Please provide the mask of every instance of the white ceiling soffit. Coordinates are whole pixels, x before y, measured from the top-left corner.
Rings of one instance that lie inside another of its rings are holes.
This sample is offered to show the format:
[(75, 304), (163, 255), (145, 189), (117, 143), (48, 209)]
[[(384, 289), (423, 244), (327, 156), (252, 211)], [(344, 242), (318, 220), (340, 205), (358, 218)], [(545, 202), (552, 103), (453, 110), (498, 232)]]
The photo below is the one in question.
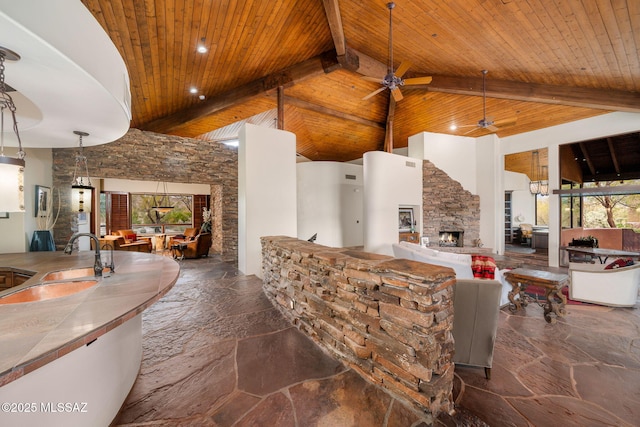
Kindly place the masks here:
[[(129, 76), (123, 59), (103, 29), (79, 0), (42, 1), (38, 0), (0, 0), (0, 45), (21, 55), (20, 61), (5, 61), (5, 82), (17, 91), (10, 93), (16, 105), (18, 125), (23, 147), (40, 148), (73, 147), (78, 145), (78, 138), (72, 131), (78, 130), (90, 133), (88, 137), (83, 138), (83, 145), (89, 146), (112, 142), (126, 133), (129, 128), (131, 117)], [(5, 146), (17, 146), (17, 141), (5, 114)]]

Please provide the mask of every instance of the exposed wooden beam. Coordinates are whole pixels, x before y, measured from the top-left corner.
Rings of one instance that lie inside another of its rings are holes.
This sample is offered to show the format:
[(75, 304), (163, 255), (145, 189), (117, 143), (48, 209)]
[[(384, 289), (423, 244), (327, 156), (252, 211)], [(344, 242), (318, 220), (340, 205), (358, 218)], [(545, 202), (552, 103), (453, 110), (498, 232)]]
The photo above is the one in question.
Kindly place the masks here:
[(282, 130), (284, 129), (284, 106), (285, 102), (284, 87), (280, 85), (277, 90), (277, 129)]
[(333, 71), (340, 68), (335, 51), (330, 51), (241, 86), (211, 97), (207, 101), (153, 121), (141, 127), (145, 130), (161, 133), (169, 133), (174, 129), (187, 123), (223, 110), (236, 104), (248, 101), (267, 92), (275, 90), (281, 86), (286, 88), (310, 78)]
[[(640, 112), (640, 93), (601, 89), (549, 85), (511, 81), (486, 79), (486, 97), (560, 105), (564, 105), (613, 111)], [(461, 77), (434, 75), (432, 82), (428, 85), (415, 85), (403, 87), (403, 90), (419, 90), (477, 96), (483, 96), (482, 77)], [(344, 56), (339, 57), (340, 63), (345, 68), (363, 75), (383, 78), (387, 72), (388, 66), (348, 46)]]
[(347, 45), (346, 53), (338, 58), (343, 68), (360, 74), (366, 76), (378, 78), (382, 80), (388, 71), (386, 65), (348, 46)]
[(284, 100), (285, 104), (312, 111), (334, 117), (339, 119), (346, 120), (372, 127), (384, 128), (384, 124), (366, 119), (350, 114), (345, 113), (299, 99), (285, 95)]
[(393, 96), (392, 97), (390, 93), (389, 98), (389, 104), (387, 117), (385, 137), (384, 146), (384, 151), (389, 153), (393, 153), (393, 125), (396, 106), (396, 102)]
[[(486, 97), (533, 102), (589, 108), (613, 111), (640, 112), (640, 93), (601, 89), (549, 85), (511, 81), (486, 79)], [(434, 75), (432, 82), (428, 85), (417, 85), (402, 88), (408, 90), (420, 89), (429, 91), (468, 95), (482, 96), (482, 79), (473, 77), (459, 77)]]
[(343, 28), (341, 16), (339, 8), (338, 0), (323, 0), (323, 4), (332, 36), (336, 52), (338, 56), (343, 56), (346, 52), (346, 41)]
[(621, 172), (617, 156), (615, 150), (612, 138), (607, 138), (607, 142), (610, 153), (614, 166), (615, 172), (620, 176)]
[(586, 161), (592, 176), (595, 176), (596, 172), (592, 159), (591, 159), (587, 150), (586, 145), (584, 142), (579, 142), (579, 145), (584, 157), (585, 161)]

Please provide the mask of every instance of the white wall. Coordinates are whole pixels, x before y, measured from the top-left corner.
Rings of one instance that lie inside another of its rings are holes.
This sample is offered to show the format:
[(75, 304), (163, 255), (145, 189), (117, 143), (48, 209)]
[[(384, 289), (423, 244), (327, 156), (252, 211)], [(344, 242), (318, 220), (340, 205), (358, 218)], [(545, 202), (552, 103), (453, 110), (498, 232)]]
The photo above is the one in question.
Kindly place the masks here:
[(485, 247), (490, 248), (496, 253), (502, 254), (504, 250), (504, 198), (503, 181), (504, 159), (501, 155), (500, 140), (494, 133), (476, 139), (476, 193), (480, 199), (480, 231), (479, 235)]
[(364, 160), (364, 251), (389, 255), (393, 255), (391, 244), (399, 241), (398, 226), (398, 209), (405, 206), (414, 207), (414, 217), (417, 222), (416, 229), (422, 230), (422, 199), (423, 193), (422, 160), (383, 152), (377, 151), (365, 153)]
[[(52, 149), (24, 149), (26, 154), (25, 161), (24, 183), (25, 213), (9, 213), (9, 219), (0, 219), (0, 233), (3, 237), (0, 241), (0, 253), (15, 253), (28, 251), (32, 236), (37, 227), (35, 212), (35, 185), (52, 187)], [(5, 147), (5, 154), (15, 158), (17, 149)], [(57, 205), (57, 194), (53, 194), (54, 198), (54, 209)]]
[[(317, 233), (316, 243), (332, 247), (341, 247), (360, 246), (364, 244), (363, 229), (363, 199), (364, 195), (363, 176), (363, 167), (355, 164), (320, 161), (297, 163), (297, 207), (298, 235), (302, 239), (307, 239)], [(356, 179), (346, 179), (348, 175)]]
[(296, 142), (295, 135), (289, 132), (247, 124), (241, 130), (239, 137), (238, 160), (238, 267), (245, 275), (254, 274), (262, 278), (262, 262), (260, 236), (281, 235), (297, 237), (296, 176)]
[(418, 159), (428, 160), (440, 169), (444, 171), (453, 179), (459, 182), (465, 190), (469, 191), (476, 195), (477, 181), (476, 173), (477, 165), (476, 159), (477, 149), (477, 143), (475, 138), (426, 132), (423, 132), (408, 138), (408, 156)]
[(480, 197), (480, 237), (485, 247), (493, 249), (496, 253), (502, 253), (504, 249), (504, 224), (503, 220), (504, 204), (504, 192), (502, 188), (502, 172), (504, 168), (504, 161), (501, 155), (500, 140), (494, 135), (489, 135), (479, 138), (472, 138), (460, 136), (423, 132), (409, 138), (409, 148), (408, 152), (411, 157), (428, 160), (446, 173), (454, 180), (459, 182), (464, 189)]
[[(512, 221), (514, 226), (517, 226), (521, 223), (535, 224), (535, 197), (529, 192), (529, 177), (525, 174), (508, 171), (504, 171), (504, 191), (512, 191)], [(521, 220), (515, 219), (519, 216), (522, 216)]]

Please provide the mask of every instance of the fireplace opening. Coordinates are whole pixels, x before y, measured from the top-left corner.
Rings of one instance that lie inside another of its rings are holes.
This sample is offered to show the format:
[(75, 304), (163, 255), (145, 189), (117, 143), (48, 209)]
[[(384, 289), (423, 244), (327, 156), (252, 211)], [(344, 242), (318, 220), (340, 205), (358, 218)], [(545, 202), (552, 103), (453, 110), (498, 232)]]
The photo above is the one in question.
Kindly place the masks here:
[(447, 230), (439, 232), (439, 246), (448, 247), (463, 247), (464, 243), (463, 239), (464, 231), (450, 231)]

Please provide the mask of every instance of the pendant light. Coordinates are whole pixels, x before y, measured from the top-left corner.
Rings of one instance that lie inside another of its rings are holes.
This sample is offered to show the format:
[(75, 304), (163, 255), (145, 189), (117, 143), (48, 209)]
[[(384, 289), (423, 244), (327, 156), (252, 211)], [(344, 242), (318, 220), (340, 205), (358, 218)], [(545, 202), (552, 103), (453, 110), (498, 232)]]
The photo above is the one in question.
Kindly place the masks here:
[[(17, 53), (0, 46), (0, 212), (25, 212), (24, 199), (24, 183), (25, 153), (22, 148), (16, 117), (16, 107), (11, 96), (8, 92), (10, 88), (5, 82), (4, 69), (5, 60), (17, 61), (21, 58)], [(11, 115), (13, 126), (13, 130), (17, 137), (18, 147), (17, 158), (5, 156), (4, 151), (4, 114), (6, 109)]]
[(541, 189), (542, 183), (540, 179), (539, 152), (536, 150), (532, 152), (531, 161), (531, 171), (529, 187), (530, 192), (533, 196), (541, 193)]
[(549, 187), (547, 175), (548, 175), (548, 171), (547, 166), (542, 166), (541, 169), (542, 170), (540, 183), (539, 185), (540, 189), (540, 193), (538, 193), (542, 196), (548, 196), (549, 194)]
[[(75, 166), (72, 187), (71, 210), (74, 212), (83, 212), (90, 213), (92, 208), (92, 194), (94, 189), (91, 183), (88, 171), (87, 159), (83, 152), (82, 138), (89, 135), (88, 133), (80, 131), (74, 131), (73, 133), (79, 136), (79, 152), (75, 158)], [(84, 171), (84, 177), (82, 174)]]
[[(170, 201), (169, 196), (167, 192), (167, 185), (166, 181), (162, 183), (164, 192), (159, 202), (156, 200), (156, 196), (154, 196), (154, 206), (152, 206), (152, 209), (156, 210), (158, 213), (165, 214), (173, 210), (173, 206), (170, 205)], [(160, 182), (158, 182), (156, 188), (156, 195), (157, 195)]]

